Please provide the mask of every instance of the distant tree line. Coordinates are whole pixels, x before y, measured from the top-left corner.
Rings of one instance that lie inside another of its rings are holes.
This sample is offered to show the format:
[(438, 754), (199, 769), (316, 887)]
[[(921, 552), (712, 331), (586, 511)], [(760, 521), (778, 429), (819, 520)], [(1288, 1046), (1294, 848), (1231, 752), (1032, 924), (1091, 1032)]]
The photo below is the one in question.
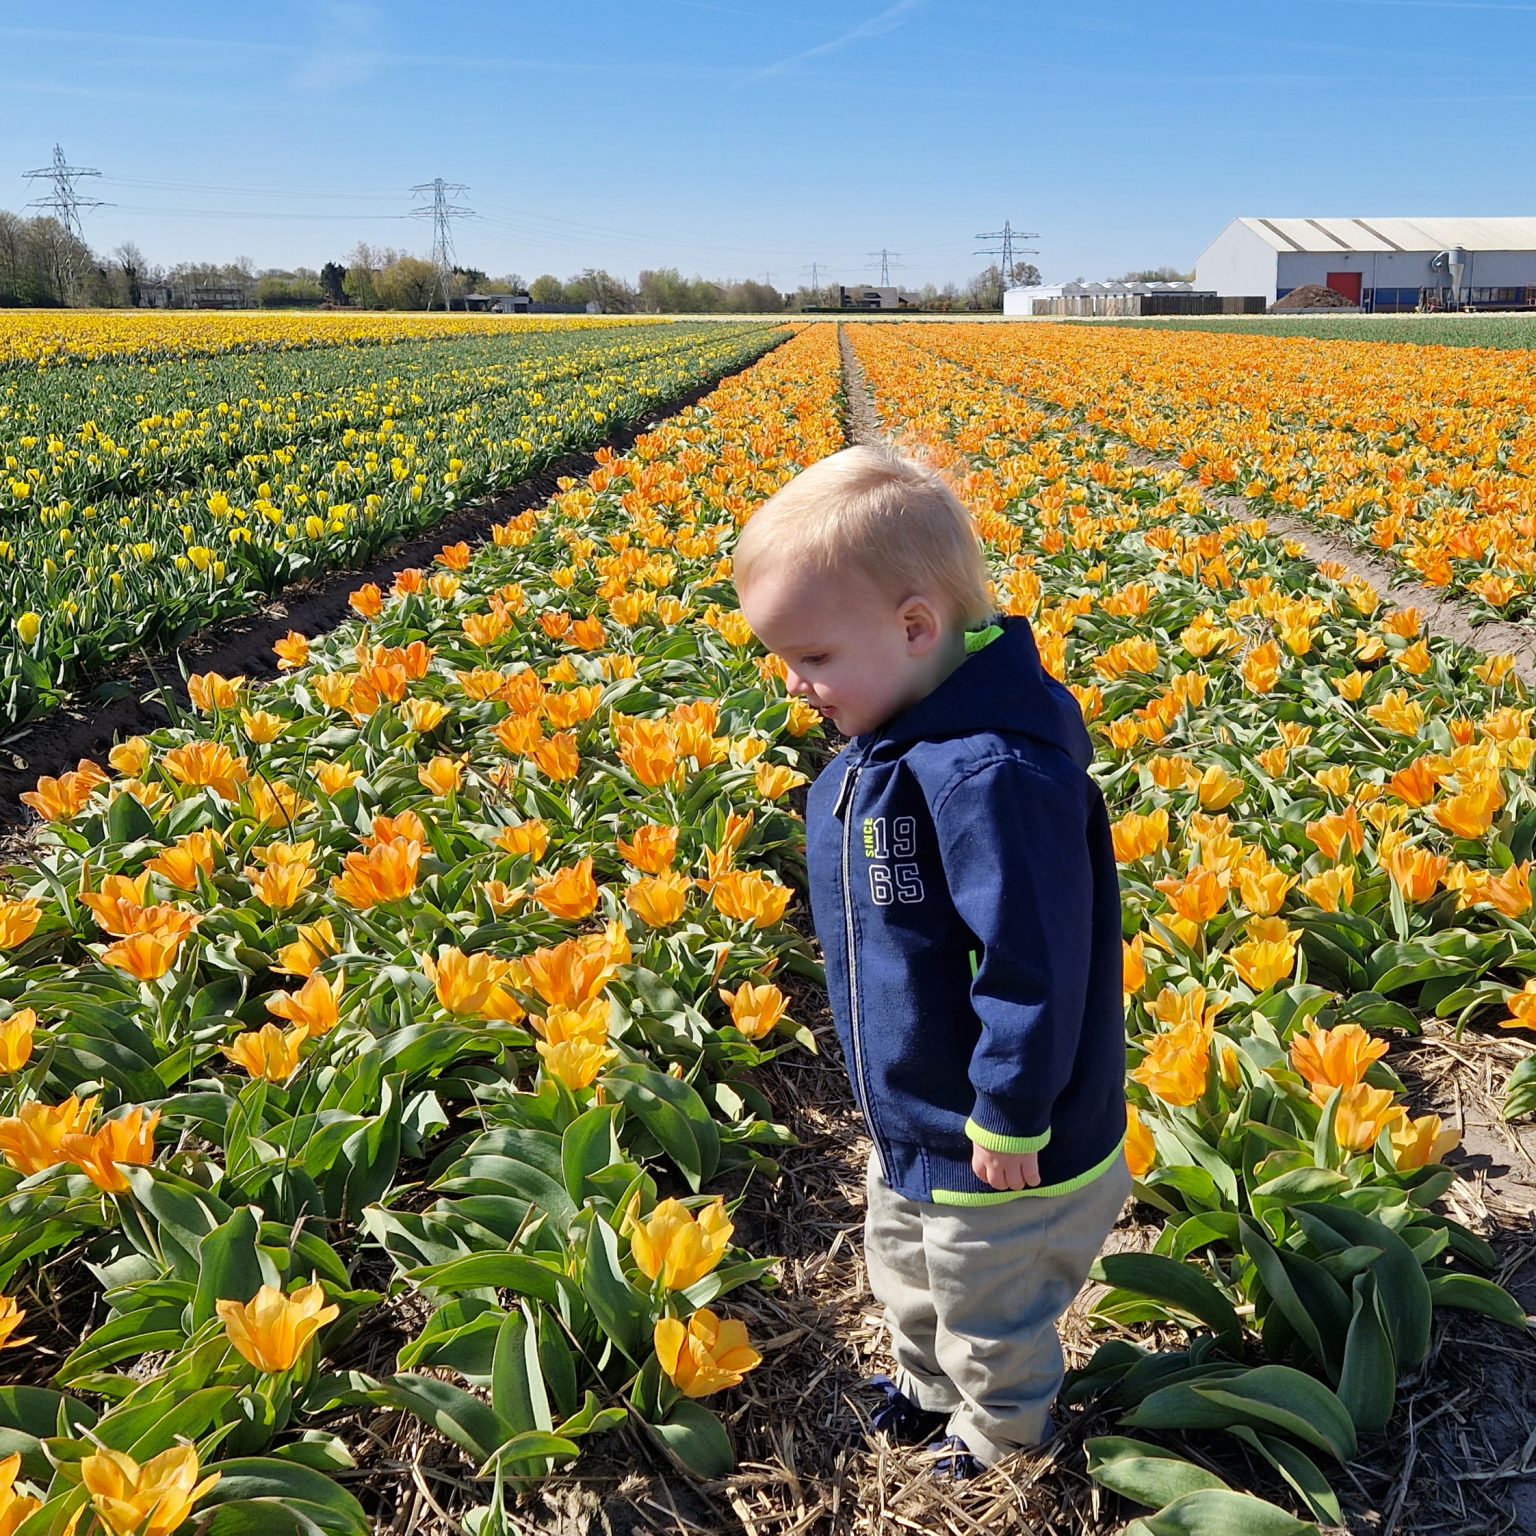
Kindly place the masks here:
[[(359, 242), (342, 260), (328, 260), (320, 267), (258, 268), (248, 256), (224, 263), (180, 262), (168, 267), (148, 261), (134, 241), (124, 241), (107, 256), (98, 255), (53, 217), (28, 218), (0, 209), (0, 306), (56, 307), (61, 306), (126, 307), (199, 304), (211, 298), (236, 299), (245, 306), (278, 308), (329, 307), (400, 310), (442, 308), (445, 298), (458, 303), (473, 293), (528, 293), (534, 306), (615, 313), (760, 313), (838, 305), (836, 283), (785, 291), (753, 279), (685, 278), (677, 267), (642, 270), (634, 282), (590, 266), (565, 279), (544, 272), (528, 282), (516, 272), (493, 277), (478, 269), (457, 266), (445, 279), (430, 262), (395, 248)], [(950, 283), (913, 290), (921, 307), (942, 310), (1001, 310), (1005, 282), (995, 263), (962, 285)], [(1031, 263), (1019, 262), (1010, 274), (1010, 285), (1039, 284), (1041, 274)]]

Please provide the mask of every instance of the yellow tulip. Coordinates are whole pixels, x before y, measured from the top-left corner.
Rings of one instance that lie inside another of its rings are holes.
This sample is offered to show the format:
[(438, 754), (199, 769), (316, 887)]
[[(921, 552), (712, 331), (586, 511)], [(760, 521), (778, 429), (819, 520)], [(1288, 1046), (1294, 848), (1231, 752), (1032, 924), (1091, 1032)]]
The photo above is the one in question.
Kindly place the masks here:
[(16, 1337), (15, 1331), (27, 1314), (27, 1309), (21, 1307), (14, 1298), (0, 1294), (0, 1349), (17, 1346), (30, 1341), (30, 1336)]
[(1390, 1090), (1373, 1088), (1361, 1082), (1342, 1091), (1335, 1115), (1335, 1135), (1341, 1146), (1353, 1151), (1365, 1151), (1373, 1146), (1384, 1129), (1394, 1125), (1405, 1117), (1405, 1109), (1392, 1103), (1393, 1096)]
[(1227, 950), (1227, 958), (1247, 985), (1260, 994), (1292, 974), (1295, 966), (1297, 948), (1294, 934), (1281, 918), (1267, 917), (1255, 919), (1248, 924), (1246, 941)]
[(1391, 1126), (1390, 1133), (1395, 1165), (1399, 1171), (1406, 1171), (1441, 1162), (1447, 1154), (1460, 1144), (1460, 1132), (1443, 1129), (1441, 1117), (1431, 1114), (1410, 1120), (1405, 1117)]
[(42, 911), (40, 903), (31, 899), (16, 900), (0, 897), (0, 950), (14, 949), (27, 941), (35, 931), (41, 918)]
[(630, 1238), (633, 1260), (644, 1275), (669, 1290), (687, 1289), (715, 1269), (729, 1247), (734, 1225), (725, 1211), (724, 1199), (718, 1195), (696, 1215), (674, 1198), (661, 1201), (646, 1221), (627, 1214), (624, 1226)]
[(588, 1087), (615, 1057), (615, 1052), (605, 1044), (585, 1039), (571, 1039), (553, 1043), (542, 1039), (535, 1043), (546, 1073), (573, 1091)]
[(111, 1536), (169, 1536), (187, 1522), (197, 1501), (217, 1484), (222, 1474), (215, 1473), (199, 1482), (200, 1464), (195, 1446), (181, 1445), (157, 1455), (142, 1466), (124, 1452), (105, 1448), (85, 1457), (80, 1464), (81, 1481), (90, 1493), (93, 1511)]
[(34, 1009), (18, 1008), (0, 1023), (0, 1076), (16, 1072), (26, 1065), (33, 1053), (35, 1027), (38, 1019)]
[(253, 1077), (280, 1084), (289, 1080), (299, 1068), (301, 1049), (308, 1033), (300, 1027), (283, 1032), (275, 1024), (267, 1023), (258, 1030), (239, 1034), (231, 1046), (223, 1048), (223, 1053)]
[(323, 1289), (318, 1282), (300, 1287), (290, 1295), (265, 1283), (248, 1303), (222, 1299), (216, 1302), (216, 1312), (225, 1325), (226, 1337), (239, 1353), (262, 1372), (277, 1373), (292, 1369), (315, 1334), (339, 1315), (339, 1306), (325, 1303)]

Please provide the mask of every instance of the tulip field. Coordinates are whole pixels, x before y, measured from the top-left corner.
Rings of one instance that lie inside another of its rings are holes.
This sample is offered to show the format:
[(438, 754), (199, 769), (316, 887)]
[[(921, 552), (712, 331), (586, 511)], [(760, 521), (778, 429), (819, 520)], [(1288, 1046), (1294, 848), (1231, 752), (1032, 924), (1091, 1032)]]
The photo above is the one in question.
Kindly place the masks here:
[(147, 356), (123, 348), (146, 341), (144, 315), (77, 318), (56, 334), (21, 328), (0, 368), (0, 611), (9, 616), (0, 657), (0, 730), (52, 710), (64, 695), (146, 648), (157, 651), (333, 568), (366, 561), (402, 534), (431, 524), (462, 502), (525, 478), (572, 450), (592, 447), (656, 407), (745, 363), (786, 334), (776, 326), (542, 321), (460, 317), (324, 317), (320, 343), (297, 349), (295, 318), (177, 316), (174, 328), (160, 322), (167, 350)]
[[(798, 795), (835, 743), (736, 610), (729, 555), (734, 531), (779, 484), (847, 441), (848, 399), (836, 326), (606, 326), (426, 337), (358, 329), (323, 348), (275, 327), (236, 350), (191, 336), (162, 356), (135, 315), (92, 358), (31, 320), (0, 367), (1, 577), (19, 640), (0, 654), (17, 719), (118, 652), (137, 613), (163, 644), (221, 612), (225, 582), (262, 593), (423, 523), (710, 376), (718, 388), (491, 532), (355, 593), (346, 626), (279, 642), (277, 682), (195, 673), (185, 715), (36, 784), (34, 849), (0, 874), (0, 1367), (0, 1536), (334, 1533), (428, 1529), (428, 1507), (374, 1464), (402, 1421), (442, 1440), (456, 1530), (498, 1536), (528, 1492), (617, 1430), (691, 1477), (729, 1476), (732, 1390), (776, 1362), (739, 1305), (775, 1262), (739, 1244), (729, 1179), (767, 1200), (790, 1139), (760, 1069), (816, 1043), (799, 1003), (816, 995)], [(1471, 1310), (1524, 1329), (1488, 1242), (1448, 1212), (1458, 1129), (1414, 1102), (1390, 1055), (1438, 1016), (1477, 1037), (1536, 1027), (1536, 734), (1514, 662), (1442, 640), (1341, 567), (1315, 566), (1265, 525), (1271, 508), (1339, 525), (1489, 612), (1527, 612), (1519, 372), (1480, 352), (1394, 365), (1408, 350), (1065, 326), (848, 325), (885, 432), (943, 467), (974, 511), (1003, 610), (1031, 618), (1045, 664), (1074, 690), (1090, 728), (1121, 870), (1131, 1074), (1127, 1152), (1156, 1246), (1102, 1259), (1101, 1347), (1067, 1390), (1107, 1428), (1087, 1441), (1087, 1471), (1139, 1532), (1301, 1533), (1347, 1522), (1347, 1469), (1400, 1420), (1400, 1384), (1425, 1364), (1438, 1311)], [(1509, 1079), (1508, 1114), (1536, 1109), (1536, 1057)], [(1251, 503), (1239, 519), (1206, 497), (1212, 487)]]

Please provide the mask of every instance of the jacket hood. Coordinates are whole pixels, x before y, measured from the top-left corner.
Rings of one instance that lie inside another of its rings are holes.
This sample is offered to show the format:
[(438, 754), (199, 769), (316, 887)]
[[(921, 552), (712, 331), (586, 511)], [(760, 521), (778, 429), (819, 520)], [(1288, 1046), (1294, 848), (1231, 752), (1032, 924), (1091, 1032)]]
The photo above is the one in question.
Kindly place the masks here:
[(886, 743), (904, 746), (918, 740), (933, 741), (982, 732), (999, 732), (1025, 736), (1062, 752), (1084, 770), (1092, 761), (1092, 747), (1074, 694), (1043, 669), (1028, 619), (1005, 614), (983, 629), (966, 632), (967, 659), (931, 693), (877, 729), (855, 739), (858, 745), (876, 751)]

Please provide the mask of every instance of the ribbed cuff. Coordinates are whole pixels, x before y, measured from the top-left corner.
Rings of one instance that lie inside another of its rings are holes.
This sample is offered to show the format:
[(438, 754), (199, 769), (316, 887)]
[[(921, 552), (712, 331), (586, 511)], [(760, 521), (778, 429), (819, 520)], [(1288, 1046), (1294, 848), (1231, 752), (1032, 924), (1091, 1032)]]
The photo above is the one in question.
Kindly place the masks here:
[(993, 1152), (1016, 1155), (1037, 1152), (1049, 1144), (1051, 1137), (1050, 1127), (1037, 1136), (1027, 1137), (1008, 1136), (987, 1130), (972, 1118), (967, 1120), (965, 1127), (967, 1135), (975, 1144)]

